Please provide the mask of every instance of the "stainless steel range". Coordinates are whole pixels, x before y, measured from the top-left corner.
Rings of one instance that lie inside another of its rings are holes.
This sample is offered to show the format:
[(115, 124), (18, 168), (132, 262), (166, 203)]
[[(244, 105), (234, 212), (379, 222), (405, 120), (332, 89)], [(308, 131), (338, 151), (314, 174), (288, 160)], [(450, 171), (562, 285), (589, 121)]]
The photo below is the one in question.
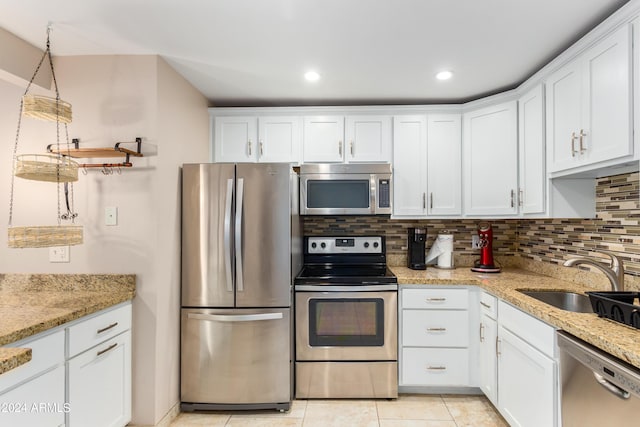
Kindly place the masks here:
[(295, 301), (296, 354), (295, 358), (296, 398), (396, 398), (398, 393), (397, 351), (397, 278), (388, 269), (386, 263), (385, 240), (383, 236), (361, 237), (306, 237), (304, 241), (304, 267), (294, 281)]

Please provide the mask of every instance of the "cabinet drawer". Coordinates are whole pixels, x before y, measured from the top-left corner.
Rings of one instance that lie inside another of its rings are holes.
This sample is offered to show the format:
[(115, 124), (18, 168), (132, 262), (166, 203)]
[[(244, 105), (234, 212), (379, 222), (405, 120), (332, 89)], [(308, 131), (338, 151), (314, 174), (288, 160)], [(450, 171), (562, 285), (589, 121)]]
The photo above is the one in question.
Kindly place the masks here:
[(551, 326), (536, 318), (500, 300), (499, 305), (499, 313), (501, 326), (510, 331), (543, 353), (552, 358), (555, 358), (555, 329)]
[(481, 313), (486, 315), (491, 318), (495, 320), (497, 319), (497, 298), (485, 292), (481, 292), (480, 299), (480, 303)]
[(469, 319), (467, 311), (421, 310), (403, 310), (402, 341), (403, 346), (457, 347), (467, 347), (469, 340)]
[(407, 308), (449, 309), (468, 309), (468, 289), (402, 289), (402, 307)]
[(131, 328), (131, 303), (119, 308), (101, 312), (102, 313), (67, 328), (68, 332), (68, 359)]
[(0, 392), (16, 385), (23, 381), (47, 370), (57, 365), (64, 363), (64, 329), (57, 332), (33, 339), (14, 343), (7, 347), (32, 348), (32, 360), (1, 375), (0, 376)]
[(403, 350), (401, 374), (401, 385), (448, 386), (468, 386), (469, 380), (469, 354), (467, 349), (461, 349), (408, 348)]

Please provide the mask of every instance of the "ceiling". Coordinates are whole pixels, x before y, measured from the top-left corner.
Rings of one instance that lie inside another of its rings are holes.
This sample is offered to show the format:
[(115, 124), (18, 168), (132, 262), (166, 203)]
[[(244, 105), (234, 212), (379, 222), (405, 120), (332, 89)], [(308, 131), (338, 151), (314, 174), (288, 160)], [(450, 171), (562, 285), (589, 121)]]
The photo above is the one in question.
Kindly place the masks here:
[[(0, 26), (43, 49), (47, 24), (52, 23), (51, 43), (53, 55), (160, 54), (216, 106), (411, 104), (464, 102), (517, 86), (628, 0), (152, 0), (86, 0), (70, 2), (66, 0), (0, 0)], [(453, 71), (453, 79), (438, 82), (433, 76), (443, 68)], [(319, 73), (322, 79), (313, 83), (304, 80), (303, 73), (312, 69)]]

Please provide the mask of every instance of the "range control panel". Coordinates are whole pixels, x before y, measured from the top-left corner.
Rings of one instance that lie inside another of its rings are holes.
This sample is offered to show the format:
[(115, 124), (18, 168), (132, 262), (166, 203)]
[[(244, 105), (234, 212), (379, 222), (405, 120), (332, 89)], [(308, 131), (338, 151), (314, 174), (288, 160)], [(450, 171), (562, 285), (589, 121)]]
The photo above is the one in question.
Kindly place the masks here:
[(308, 237), (307, 244), (307, 253), (312, 254), (333, 254), (356, 253), (376, 254), (383, 253), (382, 237), (378, 236), (368, 236), (366, 237)]

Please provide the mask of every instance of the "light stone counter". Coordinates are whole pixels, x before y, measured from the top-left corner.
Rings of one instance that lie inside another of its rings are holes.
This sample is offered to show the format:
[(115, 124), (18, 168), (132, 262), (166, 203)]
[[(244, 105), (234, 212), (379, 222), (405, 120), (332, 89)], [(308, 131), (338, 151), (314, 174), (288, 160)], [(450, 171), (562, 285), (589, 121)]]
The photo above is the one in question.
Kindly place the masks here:
[[(132, 299), (135, 295), (135, 275), (43, 274), (0, 274), (0, 346), (16, 342), (52, 328)], [(23, 364), (31, 360), (31, 349), (0, 347), (0, 374)]]
[(497, 274), (484, 274), (472, 272), (468, 267), (462, 267), (451, 270), (441, 270), (431, 267), (423, 271), (412, 270), (405, 267), (390, 267), (398, 279), (398, 284), (437, 285), (475, 285), (551, 325), (563, 330), (635, 366), (640, 368), (640, 330), (610, 320), (599, 318), (596, 314), (576, 313), (561, 310), (518, 292), (525, 289), (564, 290), (583, 292), (594, 290), (594, 288), (580, 285), (574, 282), (535, 273), (525, 269), (508, 268)]

